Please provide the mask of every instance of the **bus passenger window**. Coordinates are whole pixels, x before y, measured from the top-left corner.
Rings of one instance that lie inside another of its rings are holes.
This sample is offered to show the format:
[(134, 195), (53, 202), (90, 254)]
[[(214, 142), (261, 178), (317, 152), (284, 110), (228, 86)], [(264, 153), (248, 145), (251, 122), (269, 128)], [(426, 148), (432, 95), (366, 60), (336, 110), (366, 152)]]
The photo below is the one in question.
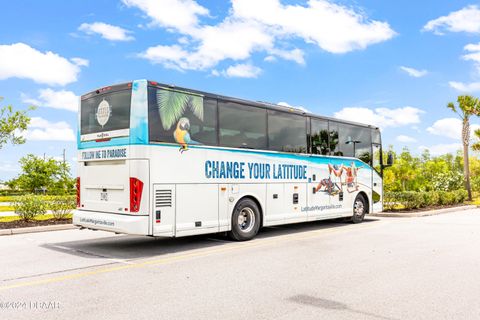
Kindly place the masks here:
[(326, 120), (312, 119), (311, 122), (311, 136), (312, 153), (315, 154), (328, 155), (330, 150), (329, 143), (329, 138), (328, 123)]
[[(148, 114), (149, 134), (150, 142), (158, 142), (179, 143), (175, 137), (177, 132), (181, 131), (189, 137), (186, 143), (191, 144), (218, 145), (216, 129), (217, 125), (217, 105), (216, 100), (207, 98), (200, 95), (159, 88), (148, 87)], [(183, 128), (179, 129), (180, 123), (183, 123)]]
[(231, 102), (220, 101), (218, 102), (219, 114), (219, 143), (221, 146), (238, 148), (257, 149), (266, 149), (267, 145), (266, 120), (266, 109), (249, 106)]
[(307, 149), (306, 128), (306, 121), (304, 116), (278, 111), (268, 110), (268, 131), (269, 149), (271, 150), (298, 153), (306, 153)]

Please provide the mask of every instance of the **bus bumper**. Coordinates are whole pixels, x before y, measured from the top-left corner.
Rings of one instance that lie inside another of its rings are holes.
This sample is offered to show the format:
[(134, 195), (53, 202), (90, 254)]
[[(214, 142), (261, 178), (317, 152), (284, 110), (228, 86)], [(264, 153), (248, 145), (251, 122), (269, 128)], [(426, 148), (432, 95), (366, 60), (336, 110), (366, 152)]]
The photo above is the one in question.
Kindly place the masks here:
[(99, 230), (136, 235), (149, 235), (149, 216), (142, 216), (124, 215), (100, 212), (76, 210), (73, 215), (73, 225), (95, 230)]

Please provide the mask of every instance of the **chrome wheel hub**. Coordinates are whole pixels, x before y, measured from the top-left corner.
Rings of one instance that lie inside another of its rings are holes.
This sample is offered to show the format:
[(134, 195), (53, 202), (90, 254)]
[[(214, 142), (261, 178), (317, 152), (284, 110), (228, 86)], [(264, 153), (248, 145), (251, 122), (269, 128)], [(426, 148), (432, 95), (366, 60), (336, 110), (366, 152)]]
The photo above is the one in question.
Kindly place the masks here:
[(255, 215), (254, 211), (250, 208), (246, 207), (241, 210), (238, 216), (238, 225), (241, 231), (248, 233), (252, 230), (255, 224)]
[(365, 210), (363, 202), (359, 200), (356, 200), (354, 206), (354, 214), (357, 216), (362, 216), (365, 212)]

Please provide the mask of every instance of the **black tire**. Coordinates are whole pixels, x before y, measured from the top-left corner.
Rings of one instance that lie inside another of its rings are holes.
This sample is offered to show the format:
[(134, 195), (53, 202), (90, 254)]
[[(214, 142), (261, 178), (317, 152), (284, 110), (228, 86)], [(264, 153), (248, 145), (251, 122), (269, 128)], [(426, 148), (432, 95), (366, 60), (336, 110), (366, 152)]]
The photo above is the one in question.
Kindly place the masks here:
[(231, 231), (227, 234), (232, 240), (243, 241), (250, 240), (256, 236), (260, 227), (260, 212), (258, 207), (256, 203), (250, 199), (246, 198), (239, 201), (235, 207), (232, 215), (231, 226)]
[(365, 198), (362, 194), (358, 194), (356, 198), (355, 199), (353, 206), (353, 214), (351, 219), (349, 220), (353, 223), (361, 223), (364, 219), (366, 213), (368, 213), (368, 207), (367, 202)]

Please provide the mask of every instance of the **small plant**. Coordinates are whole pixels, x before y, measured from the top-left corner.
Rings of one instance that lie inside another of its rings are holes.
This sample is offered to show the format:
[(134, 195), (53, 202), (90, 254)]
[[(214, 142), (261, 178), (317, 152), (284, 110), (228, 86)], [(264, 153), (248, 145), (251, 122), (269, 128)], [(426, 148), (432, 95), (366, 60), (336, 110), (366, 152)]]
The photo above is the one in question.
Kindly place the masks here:
[(31, 195), (25, 195), (17, 197), (13, 203), (14, 211), (21, 219), (25, 221), (29, 221), (33, 220), (37, 216), (46, 213), (46, 204), (43, 197), (29, 194)]
[(402, 209), (409, 210), (428, 207), (436, 206), (460, 204), (464, 202), (467, 199), (468, 195), (467, 191), (463, 190), (458, 190), (454, 191), (440, 191), (418, 192), (409, 191), (403, 192), (384, 192), (384, 209), (387, 211), (392, 211)]
[(48, 198), (48, 205), (55, 220), (66, 219), (72, 210), (76, 208), (76, 196), (63, 195), (65, 196), (53, 196)]

